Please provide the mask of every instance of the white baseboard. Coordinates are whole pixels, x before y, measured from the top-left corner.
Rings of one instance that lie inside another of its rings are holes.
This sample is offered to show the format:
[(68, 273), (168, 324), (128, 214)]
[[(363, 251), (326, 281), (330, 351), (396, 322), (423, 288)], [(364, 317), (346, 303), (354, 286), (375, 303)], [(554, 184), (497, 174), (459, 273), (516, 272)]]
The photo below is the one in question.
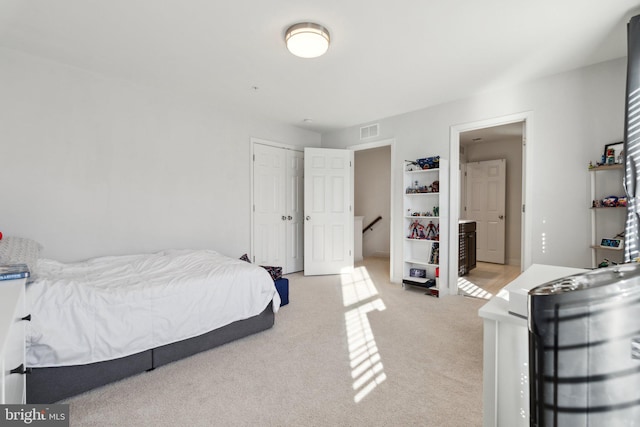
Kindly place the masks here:
[(385, 258), (390, 258), (390, 252), (378, 251), (370, 255), (370, 256), (374, 257)]

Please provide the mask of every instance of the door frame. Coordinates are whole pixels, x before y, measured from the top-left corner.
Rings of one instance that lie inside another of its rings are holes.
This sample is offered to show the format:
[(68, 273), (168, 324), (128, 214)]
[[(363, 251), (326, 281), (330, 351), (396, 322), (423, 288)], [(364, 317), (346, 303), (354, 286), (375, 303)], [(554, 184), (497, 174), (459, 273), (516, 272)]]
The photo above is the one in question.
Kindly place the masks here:
[[(348, 146), (345, 148), (355, 152), (388, 146), (390, 147), (390, 206), (389, 219), (390, 223), (389, 238), (389, 246), (390, 258), (389, 267), (390, 281), (394, 283), (394, 267), (395, 263), (394, 238), (394, 204), (396, 188), (395, 187), (395, 182), (396, 160), (395, 147), (396, 143), (395, 138)], [(355, 183), (354, 181), (352, 190), (355, 195)], [(354, 161), (354, 171), (355, 169), (355, 159)], [(396, 280), (396, 283), (401, 282)]]
[(523, 122), (522, 162), (523, 166), (522, 177), (522, 206), (521, 239), (521, 271), (526, 270), (532, 263), (532, 215), (530, 214), (532, 207), (532, 191), (528, 191), (532, 182), (533, 160), (529, 147), (533, 140), (533, 111), (527, 111), (516, 113), (484, 120), (454, 125), (450, 125), (450, 160), (451, 164), (450, 175), (450, 213), (449, 238), (449, 279), (454, 282), (457, 288), (458, 268), (458, 222), (456, 218), (459, 216), (460, 190), (460, 133), (468, 131), (519, 122)]
[(304, 147), (297, 146), (251, 137), (250, 140), (250, 185), (250, 207), (249, 205), (250, 213), (250, 251), (249, 256), (252, 261), (255, 254), (255, 234), (254, 225), (255, 217), (254, 206), (255, 202), (254, 185), (254, 157), (255, 153), (254, 149), (256, 144), (269, 146), (275, 148), (286, 149), (295, 151), (304, 152)]

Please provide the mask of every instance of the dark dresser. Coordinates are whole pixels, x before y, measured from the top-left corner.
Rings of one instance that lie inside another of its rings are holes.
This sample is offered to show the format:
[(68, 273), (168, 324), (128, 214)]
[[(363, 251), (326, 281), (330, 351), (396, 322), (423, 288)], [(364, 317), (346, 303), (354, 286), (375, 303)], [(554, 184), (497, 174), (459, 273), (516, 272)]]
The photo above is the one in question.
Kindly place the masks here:
[(466, 274), (471, 270), (476, 267), (476, 222), (467, 220), (459, 220), (459, 269), (458, 273), (460, 277)]

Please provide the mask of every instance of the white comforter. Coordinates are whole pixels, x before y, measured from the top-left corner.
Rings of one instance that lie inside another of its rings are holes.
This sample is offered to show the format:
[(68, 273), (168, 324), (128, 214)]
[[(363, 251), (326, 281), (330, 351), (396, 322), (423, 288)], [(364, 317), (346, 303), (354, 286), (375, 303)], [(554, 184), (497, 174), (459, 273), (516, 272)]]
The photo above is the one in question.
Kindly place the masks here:
[(262, 312), (272, 299), (274, 312), (280, 307), (280, 299), (270, 275), (261, 267), (227, 257), (212, 251), (169, 250), (153, 254), (105, 257), (70, 264), (66, 264), (51, 260), (39, 260), (37, 281), (27, 285), (26, 296), (32, 319), (27, 328), (27, 367), (65, 366), (98, 362), (126, 356), (205, 333), (238, 320), (249, 318)]

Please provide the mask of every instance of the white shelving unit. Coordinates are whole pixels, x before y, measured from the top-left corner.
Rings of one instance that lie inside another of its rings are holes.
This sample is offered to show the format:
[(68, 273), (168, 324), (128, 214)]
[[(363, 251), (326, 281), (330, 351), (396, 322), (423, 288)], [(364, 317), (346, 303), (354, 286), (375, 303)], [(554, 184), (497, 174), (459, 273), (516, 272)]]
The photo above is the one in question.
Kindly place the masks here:
[[(440, 159), (439, 168), (413, 171), (407, 171), (407, 163), (402, 164), (404, 169), (403, 204), (404, 209), (403, 228), (404, 241), (403, 246), (403, 287), (412, 286), (424, 288), (427, 294), (437, 297), (448, 294), (447, 266), (448, 242), (447, 238), (448, 224), (448, 160)], [(425, 278), (411, 276), (411, 269), (425, 270)], [(423, 228), (417, 235), (412, 235), (412, 224), (417, 221)], [(435, 286), (428, 283), (429, 279), (435, 280)], [(438, 191), (432, 191), (437, 180)], [(434, 235), (434, 230), (438, 230), (438, 239)]]
[(623, 182), (624, 164), (618, 164), (599, 166), (589, 169), (591, 181), (591, 198), (592, 202), (591, 213), (591, 237), (592, 267), (594, 268), (605, 258), (613, 262), (620, 263), (624, 260), (624, 244), (617, 248), (604, 247), (600, 244), (603, 238), (611, 239), (624, 230), (626, 218), (626, 207), (593, 207), (593, 200), (601, 200), (609, 196), (624, 196)]

